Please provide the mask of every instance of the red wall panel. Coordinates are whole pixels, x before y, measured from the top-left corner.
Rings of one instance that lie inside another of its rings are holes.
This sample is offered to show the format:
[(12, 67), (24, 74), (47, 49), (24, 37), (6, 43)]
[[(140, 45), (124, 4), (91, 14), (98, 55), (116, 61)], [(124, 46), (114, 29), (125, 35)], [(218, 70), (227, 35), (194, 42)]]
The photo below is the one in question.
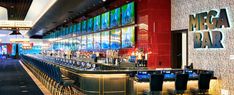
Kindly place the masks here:
[(153, 69), (158, 68), (167, 68), (171, 67), (171, 60), (170, 56), (171, 52), (171, 0), (117, 0), (111, 4), (110, 5), (110, 9), (117, 7), (129, 2), (134, 1), (135, 1), (136, 23), (137, 24), (136, 31), (136, 43), (134, 48), (128, 49), (122, 49), (120, 50), (120, 54), (129, 54), (129, 55), (133, 52), (138, 48), (140, 48), (144, 49), (147, 54), (147, 52), (149, 53), (148, 58), (148, 67)]

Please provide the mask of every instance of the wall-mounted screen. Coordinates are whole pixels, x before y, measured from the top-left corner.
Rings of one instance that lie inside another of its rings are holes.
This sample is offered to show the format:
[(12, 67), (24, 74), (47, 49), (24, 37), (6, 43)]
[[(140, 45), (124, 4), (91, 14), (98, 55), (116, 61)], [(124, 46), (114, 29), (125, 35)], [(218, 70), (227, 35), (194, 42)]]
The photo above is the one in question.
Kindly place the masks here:
[(76, 26), (77, 28), (77, 24), (73, 24), (73, 31), (72, 29), (73, 33), (76, 33), (77, 29)]
[(93, 18), (89, 18), (91, 19), (88, 19), (87, 30), (87, 32), (91, 33), (93, 30)]
[(81, 49), (86, 49), (87, 38), (86, 35), (80, 36), (82, 37), (81, 40), (82, 38), (81, 45)]
[(111, 44), (110, 42), (111, 49), (120, 49), (121, 46), (120, 41), (120, 29), (114, 29), (116, 30), (111, 30), (111, 35), (110, 33), (111, 39)]
[(66, 27), (65, 29), (66, 35), (69, 34), (69, 27)]
[(77, 34), (80, 34), (81, 32), (81, 23), (77, 23), (76, 27), (77, 29)]
[(101, 26), (103, 30), (110, 28), (109, 27), (109, 21), (110, 23), (109, 19), (110, 21), (109, 12), (105, 12), (107, 13), (103, 13), (101, 19), (102, 19), (101, 22), (102, 22)]
[(69, 34), (73, 32), (73, 25), (70, 25), (69, 28)]
[(65, 39), (65, 50), (70, 50), (69, 47), (69, 40), (67, 39)]
[(134, 6), (134, 2), (132, 2), (123, 6), (122, 7), (122, 25), (134, 24), (135, 22), (135, 13)]
[(100, 33), (95, 33), (94, 36), (94, 49), (100, 49), (101, 47), (101, 40)]
[(61, 32), (62, 36), (65, 36), (66, 34), (65, 30), (66, 32), (66, 28), (64, 26), (61, 30), (62, 34)]
[(106, 32), (101, 32), (101, 45), (102, 49), (109, 49), (110, 48), (109, 43), (110, 42), (109, 39), (109, 31), (104, 31)]
[(75, 51), (77, 47), (76, 44), (76, 39), (74, 38), (69, 39), (71, 40), (70, 44), (71, 43), (70, 47), (71, 45), (71, 50), (74, 51)]
[[(10, 55), (15, 56), (16, 54), (16, 44), (14, 42), (12, 45), (12, 54)], [(1, 50), (1, 49), (0, 48), (0, 50)]]
[(86, 21), (82, 21), (82, 33), (86, 33), (87, 29), (87, 26)]
[(80, 36), (78, 37), (77, 38), (77, 50), (80, 50), (81, 49), (81, 45), (82, 39), (81, 41), (81, 36)]
[(122, 48), (129, 48), (134, 46), (135, 42), (135, 27), (133, 26), (130, 27), (122, 28)]
[(7, 45), (0, 45), (0, 55), (7, 54)]
[(111, 17), (110, 26), (111, 28), (116, 27), (121, 25), (120, 20), (120, 8), (118, 8), (111, 11)]
[(100, 16), (99, 14), (98, 16), (94, 17), (94, 32), (100, 31), (101, 27), (101, 23), (100, 19), (101, 21)]
[(88, 50), (93, 49), (93, 34), (89, 34), (88, 36), (87, 34), (87, 49), (90, 49)]

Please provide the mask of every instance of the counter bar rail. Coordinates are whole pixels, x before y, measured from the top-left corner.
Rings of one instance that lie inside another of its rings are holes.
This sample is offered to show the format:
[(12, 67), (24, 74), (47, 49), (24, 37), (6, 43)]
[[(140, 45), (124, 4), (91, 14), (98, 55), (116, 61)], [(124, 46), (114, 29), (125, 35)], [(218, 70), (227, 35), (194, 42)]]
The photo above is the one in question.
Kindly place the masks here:
[(175, 80), (175, 75), (181, 73), (188, 73), (189, 75), (189, 80), (197, 80), (200, 73), (211, 73), (213, 79), (216, 79), (216, 77), (214, 77), (214, 71), (195, 69), (136, 69), (131, 69), (121, 68), (109, 65), (105, 65), (101, 64), (88, 62), (71, 60), (67, 59), (60, 59), (52, 57), (37, 55), (24, 55), (35, 59), (40, 60), (49, 64), (52, 64), (58, 66), (62, 69), (75, 74), (126, 74), (131, 77), (135, 77), (136, 80), (141, 81), (148, 81), (148, 77), (153, 74), (164, 74), (165, 77), (164, 80), (173, 81)]
[[(163, 81), (167, 82), (165, 83), (171, 82), (175, 82), (176, 76), (178, 74), (187, 73), (189, 76), (188, 80), (191, 81), (195, 81), (199, 80), (199, 75), (202, 73), (207, 73), (212, 74), (212, 79), (216, 79), (216, 77), (214, 77), (214, 72), (212, 71), (207, 70), (191, 69), (136, 69), (129, 69), (112, 66), (111, 66), (89, 62), (75, 60), (63, 59), (56, 58), (52, 57), (37, 55), (21, 55), (23, 56), (27, 56), (27, 58), (23, 58), (20, 60), (27, 61), (30, 59), (34, 59), (47, 64), (51, 64), (56, 66), (60, 68), (61, 74), (65, 76), (74, 81), (73, 87), (76, 88), (72, 90), (76, 90), (79, 92), (89, 95), (109, 94), (126, 95), (134, 95), (139, 92), (140, 94), (144, 90), (134, 91), (137, 90), (130, 87), (139, 87), (138, 84), (147, 85), (149, 85), (150, 81), (151, 75), (157, 74), (161, 74), (165, 75)], [(36, 62), (32, 64), (41, 64)], [(144, 88), (145, 90), (149, 88)], [(97, 86), (92, 86), (95, 85)]]

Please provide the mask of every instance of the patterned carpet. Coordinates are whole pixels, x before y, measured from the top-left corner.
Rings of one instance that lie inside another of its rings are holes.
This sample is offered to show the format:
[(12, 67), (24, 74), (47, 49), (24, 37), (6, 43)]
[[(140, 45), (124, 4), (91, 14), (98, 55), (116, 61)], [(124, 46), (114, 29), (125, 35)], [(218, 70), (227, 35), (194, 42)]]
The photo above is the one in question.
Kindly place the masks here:
[(43, 93), (41, 91), (34, 82), (23, 68), (18, 61), (19, 60), (11, 59), (0, 59), (0, 95), (43, 95)]

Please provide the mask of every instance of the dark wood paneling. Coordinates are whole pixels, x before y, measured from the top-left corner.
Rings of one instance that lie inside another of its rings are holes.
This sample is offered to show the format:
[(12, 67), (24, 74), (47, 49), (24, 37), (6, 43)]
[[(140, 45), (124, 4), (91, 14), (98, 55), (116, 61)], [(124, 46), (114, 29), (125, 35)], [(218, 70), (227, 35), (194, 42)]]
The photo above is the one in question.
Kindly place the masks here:
[(8, 20), (24, 20), (31, 5), (32, 1), (33, 0), (0, 0), (0, 6), (5, 7), (8, 11)]

